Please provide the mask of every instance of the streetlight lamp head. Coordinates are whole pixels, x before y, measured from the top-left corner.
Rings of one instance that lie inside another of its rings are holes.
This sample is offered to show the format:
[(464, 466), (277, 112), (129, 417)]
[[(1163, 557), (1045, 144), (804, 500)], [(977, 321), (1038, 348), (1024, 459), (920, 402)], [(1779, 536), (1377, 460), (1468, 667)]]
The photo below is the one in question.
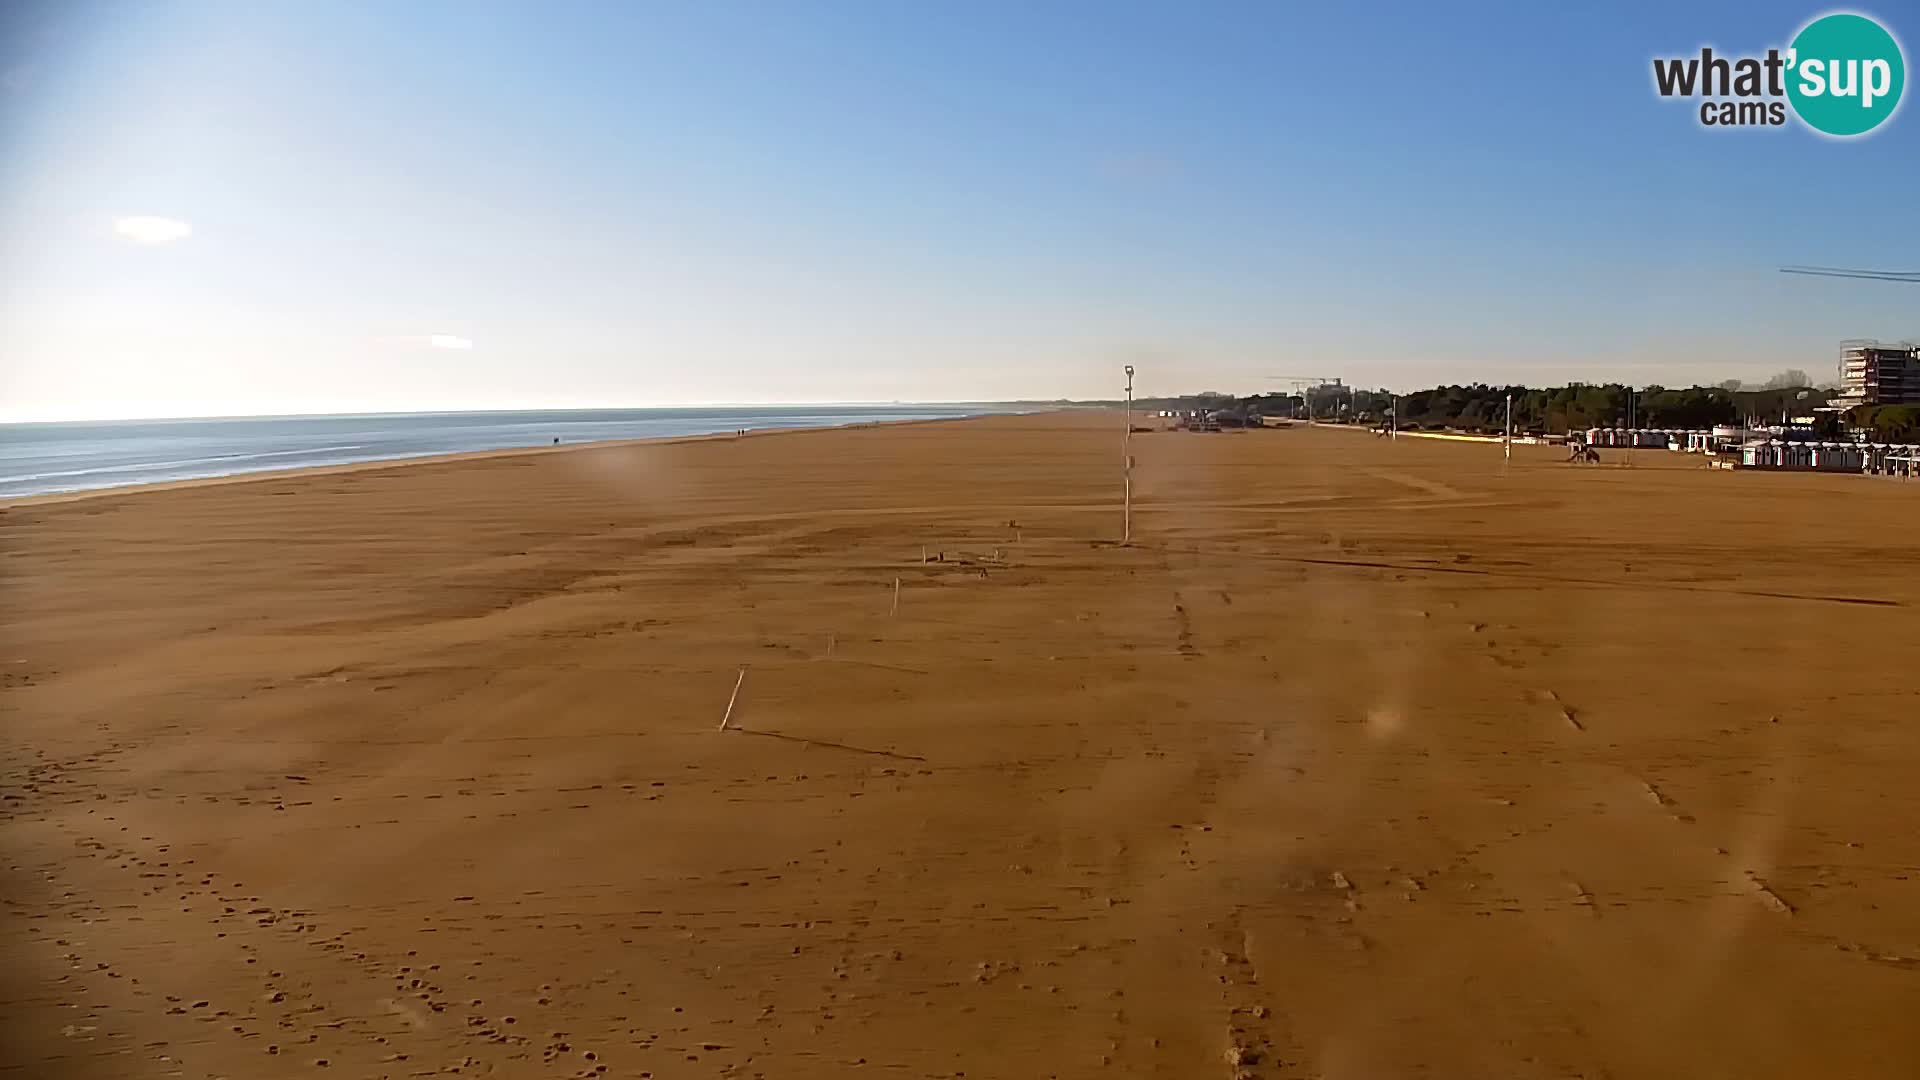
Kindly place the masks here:
[(1124, 367), (1125, 374), (1131, 377), (1134, 373), (1135, 370), (1133, 365), (1129, 364)]

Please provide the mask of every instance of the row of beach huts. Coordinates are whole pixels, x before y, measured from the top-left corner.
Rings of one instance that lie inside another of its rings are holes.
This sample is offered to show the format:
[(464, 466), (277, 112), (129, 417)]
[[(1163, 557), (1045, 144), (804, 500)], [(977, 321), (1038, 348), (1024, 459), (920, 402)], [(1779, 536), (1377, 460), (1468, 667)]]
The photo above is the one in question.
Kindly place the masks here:
[(1592, 428), (1571, 434), (1568, 440), (1594, 447), (1661, 449), (1694, 453), (1718, 454), (1732, 452), (1756, 437), (1777, 436), (1785, 440), (1812, 439), (1812, 433), (1793, 428), (1749, 429), (1733, 425), (1721, 425), (1708, 430)]
[(1585, 446), (1597, 447), (1662, 449), (1719, 456), (1737, 468), (1859, 473), (1908, 477), (1919, 475), (1920, 446), (1909, 444), (1822, 441), (1808, 428), (1789, 426), (1751, 429), (1726, 425), (1705, 430), (1591, 428), (1570, 438), (1577, 442), (1584, 433)]
[(1739, 465), (1743, 468), (1752, 468), (1857, 473), (1911, 478), (1916, 475), (1916, 458), (1920, 456), (1920, 446), (1897, 444), (1820, 442), (1793, 442), (1756, 439), (1740, 447)]

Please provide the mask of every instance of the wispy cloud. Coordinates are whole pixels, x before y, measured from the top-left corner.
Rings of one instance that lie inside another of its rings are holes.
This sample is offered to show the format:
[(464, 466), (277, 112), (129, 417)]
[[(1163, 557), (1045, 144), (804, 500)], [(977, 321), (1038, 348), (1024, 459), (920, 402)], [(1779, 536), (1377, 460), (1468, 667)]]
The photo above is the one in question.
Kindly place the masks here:
[(411, 348), (420, 348), (425, 347), (461, 351), (474, 349), (473, 339), (453, 334), (437, 333), (439, 334), (409, 334), (382, 336), (373, 340), (383, 345)]
[(159, 216), (143, 215), (117, 217), (114, 223), (114, 233), (128, 242), (152, 246), (165, 245), (181, 241), (192, 234), (192, 226), (186, 222)]

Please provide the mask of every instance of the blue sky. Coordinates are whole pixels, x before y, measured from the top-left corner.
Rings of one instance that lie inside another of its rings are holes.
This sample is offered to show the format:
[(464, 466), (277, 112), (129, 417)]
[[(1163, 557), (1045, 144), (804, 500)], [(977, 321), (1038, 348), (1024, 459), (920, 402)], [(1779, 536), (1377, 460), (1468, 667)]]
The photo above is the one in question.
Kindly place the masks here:
[[(1868, 139), (1829, 141), (1801, 129), (1703, 130), (1692, 106), (1653, 95), (1651, 57), (1782, 45), (1823, 6), (1766, 2), (1575, 5), (975, 3), (89, 3), (0, 7), (0, 418), (1113, 395), (1120, 364), (1138, 364), (1143, 391), (1267, 389), (1280, 374), (1328, 375), (1401, 389), (1457, 380), (1711, 382), (1796, 367), (1827, 375), (1841, 337), (1920, 337), (1920, 286), (1781, 276), (1787, 262), (1920, 269), (1920, 120), (1910, 106)], [(186, 223), (191, 234), (166, 243), (133, 243), (115, 224), (137, 214)], [(1914, 53), (1920, 10), (1888, 3), (1854, 9), (1881, 17)]]

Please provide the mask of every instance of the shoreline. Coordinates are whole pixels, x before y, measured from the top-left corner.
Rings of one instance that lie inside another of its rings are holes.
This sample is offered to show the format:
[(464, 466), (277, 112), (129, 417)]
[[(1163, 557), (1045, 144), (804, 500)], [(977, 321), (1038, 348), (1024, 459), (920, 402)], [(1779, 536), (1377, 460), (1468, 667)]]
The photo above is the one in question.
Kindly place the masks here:
[(983, 413), (966, 416), (863, 421), (844, 424), (747, 429), (745, 435), (723, 432), (601, 440), (571, 444), (530, 446), (425, 454), (324, 465), (297, 466), (203, 477), (114, 485), (105, 487), (19, 496), (0, 496), (0, 511), (107, 498), (313, 476), (336, 475), (384, 469), (635, 446), (655, 446), (817, 432), (847, 431), (888, 426), (949, 423), (1000, 415), (1045, 415), (1041, 413)]

